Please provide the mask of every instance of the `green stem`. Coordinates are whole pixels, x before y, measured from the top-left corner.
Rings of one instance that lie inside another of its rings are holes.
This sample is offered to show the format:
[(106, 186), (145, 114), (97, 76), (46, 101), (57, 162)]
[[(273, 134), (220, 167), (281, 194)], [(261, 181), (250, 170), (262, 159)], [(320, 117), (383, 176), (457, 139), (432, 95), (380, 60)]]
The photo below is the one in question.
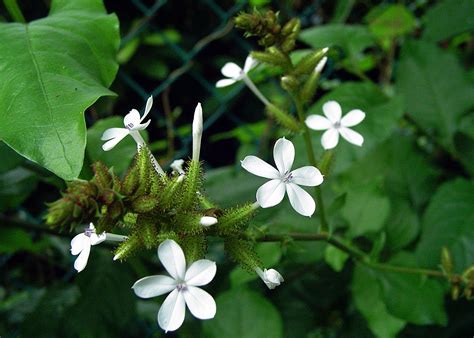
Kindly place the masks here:
[(17, 0), (3, 0), (4, 5), (11, 17), (15, 22), (26, 23), (26, 21), (17, 2)]
[[(295, 103), (298, 117), (300, 122), (303, 127), (303, 135), (305, 143), (307, 155), (309, 161), (312, 166), (317, 167), (317, 162), (315, 158), (314, 151), (312, 143), (309, 129), (305, 123), (305, 117), (303, 112), (303, 108), (301, 102), (298, 98), (294, 98)], [(321, 187), (316, 185), (315, 189), (315, 194), (319, 211), (318, 212), (321, 224), (321, 230), (324, 231), (328, 230), (328, 226), (325, 214), (324, 202), (323, 201)]]

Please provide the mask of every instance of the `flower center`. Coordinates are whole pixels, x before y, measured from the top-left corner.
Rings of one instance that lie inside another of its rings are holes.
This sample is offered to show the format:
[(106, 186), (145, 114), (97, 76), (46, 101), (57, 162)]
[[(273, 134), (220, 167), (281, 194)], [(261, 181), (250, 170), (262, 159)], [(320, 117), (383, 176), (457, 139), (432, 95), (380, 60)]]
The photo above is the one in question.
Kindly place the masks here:
[(95, 233), (95, 230), (90, 228), (86, 228), (84, 232), (84, 233), (87, 237), (91, 237), (92, 234)]
[(341, 127), (341, 123), (342, 122), (338, 121), (334, 123), (334, 128), (339, 129)]
[(186, 290), (187, 286), (184, 282), (180, 282), (182, 283), (178, 283), (176, 287), (176, 288), (178, 291), (182, 291)]
[(283, 182), (286, 183), (290, 183), (293, 178), (292, 172), (287, 171), (283, 176)]
[(130, 123), (126, 125), (126, 127), (129, 131), (130, 130), (134, 127), (134, 124), (132, 123)]

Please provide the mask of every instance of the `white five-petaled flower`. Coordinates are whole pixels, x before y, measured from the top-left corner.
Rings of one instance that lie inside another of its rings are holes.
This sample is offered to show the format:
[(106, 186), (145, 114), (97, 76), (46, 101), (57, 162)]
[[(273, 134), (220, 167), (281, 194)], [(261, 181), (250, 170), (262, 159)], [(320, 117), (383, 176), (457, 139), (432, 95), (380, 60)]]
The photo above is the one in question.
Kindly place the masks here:
[(171, 277), (162, 275), (157, 275), (145, 277), (137, 281), (132, 287), (136, 295), (142, 298), (150, 298), (165, 294), (170, 292), (163, 303), (158, 313), (158, 323), (161, 328), (167, 332), (177, 330), (183, 323), (185, 316), (185, 311), (186, 305), (194, 316), (199, 319), (210, 319), (214, 317), (216, 312), (216, 304), (212, 296), (197, 286), (207, 285), (214, 277), (216, 273), (216, 263), (205, 259), (195, 261), (186, 270), (186, 263), (183, 251), (179, 245), (173, 240), (166, 240), (158, 247), (158, 255), (161, 262)]
[(262, 269), (258, 267), (254, 269), (260, 277), (264, 282), (269, 289), (273, 289), (281, 284), (284, 280), (282, 276), (277, 270), (273, 269), (268, 269), (270, 270), (264, 269), (262, 272)]
[(150, 96), (147, 101), (145, 109), (143, 116), (140, 117), (140, 113), (136, 109), (132, 109), (124, 118), (124, 124), (125, 128), (111, 128), (106, 130), (102, 135), (101, 140), (106, 141), (102, 147), (104, 151), (108, 151), (112, 149), (124, 138), (128, 135), (132, 136), (139, 147), (144, 145), (144, 140), (138, 132), (147, 128), (150, 123), (150, 120), (144, 123), (142, 123), (150, 111), (152, 107), (154, 97)]
[(79, 255), (76, 259), (74, 264), (74, 268), (80, 273), (86, 267), (90, 253), (90, 249), (92, 245), (96, 245), (106, 240), (106, 234), (104, 233), (97, 235), (93, 223), (90, 223), (89, 227), (85, 229), (85, 231), (75, 236), (71, 241), (71, 255)]
[(235, 63), (230, 62), (225, 64), (221, 70), (221, 72), (227, 79), (222, 79), (217, 82), (216, 85), (217, 88), (228, 86), (233, 84), (245, 78), (250, 70), (257, 65), (257, 61), (249, 55), (246, 59), (243, 69)]
[(274, 206), (280, 203), (283, 199), (285, 195), (285, 189), (292, 206), (299, 214), (306, 216), (311, 216), (315, 211), (316, 206), (314, 201), (310, 194), (304, 190), (298, 185), (309, 186), (315, 186), (320, 185), (323, 181), (323, 176), (319, 170), (312, 166), (307, 166), (291, 171), (295, 154), (295, 150), (292, 142), (281, 137), (275, 144), (273, 154), (277, 169), (259, 158), (255, 156), (247, 156), (241, 163), (242, 167), (251, 173), (258, 176), (270, 179), (270, 181), (264, 184), (257, 190), (256, 197), (258, 203), (262, 208), (266, 208)]
[(321, 141), (322, 145), (325, 149), (332, 149), (338, 144), (339, 138), (339, 134), (350, 143), (360, 146), (363, 144), (364, 140), (363, 136), (349, 128), (358, 125), (365, 117), (365, 113), (358, 109), (351, 110), (341, 119), (342, 113), (341, 107), (337, 101), (328, 101), (322, 107), (324, 114), (326, 117), (318, 115), (310, 115), (307, 117), (305, 122), (308, 127), (315, 130), (327, 130), (323, 133)]

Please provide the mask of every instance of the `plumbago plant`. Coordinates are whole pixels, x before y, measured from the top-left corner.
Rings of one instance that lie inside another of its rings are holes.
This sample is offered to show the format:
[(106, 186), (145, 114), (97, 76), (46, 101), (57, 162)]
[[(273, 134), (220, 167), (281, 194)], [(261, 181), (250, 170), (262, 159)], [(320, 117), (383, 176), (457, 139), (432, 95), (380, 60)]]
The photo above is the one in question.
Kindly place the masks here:
[[(352, 302), (376, 337), (394, 337), (407, 325), (447, 325), (448, 319), (444, 304), (446, 295), (460, 304), (474, 297), (474, 256), (472, 163), (459, 146), (471, 133), (472, 120), (464, 113), (473, 106), (467, 99), (450, 99), (468, 91), (455, 58), (426, 41), (409, 40), (402, 49), (396, 88), (392, 88), (389, 67), (384, 66), (381, 81), (387, 90), (382, 91), (366, 76), (360, 53), (367, 47), (380, 48), (391, 64), (398, 39), (413, 30), (409, 12), (403, 6), (393, 5), (370, 16), (371, 33), (358, 26), (330, 25), (301, 30), (299, 19), (282, 20), (274, 11), (243, 12), (234, 18), (234, 25), (259, 45), (240, 65), (229, 61), (220, 69), (224, 78), (215, 83), (219, 91), (243, 83), (262, 104), (275, 136), (269, 141), (273, 156), (242, 146), (238, 175), (227, 169), (205, 172), (200, 156), (203, 133), (203, 108), (197, 103), (192, 124), (192, 157), (174, 160), (167, 169), (165, 161), (156, 160), (145, 134), (153, 111), (153, 96), (148, 98), (142, 112), (134, 108), (120, 120), (121, 127), (101, 121), (87, 131), (87, 139), (100, 139), (101, 154), (120, 153), (120, 147), (130, 146), (135, 155), (130, 166), (118, 161), (109, 166), (98, 160), (92, 164), (92, 179), (78, 179), (83, 163), (86, 133), (82, 112), (100, 97), (114, 94), (108, 90), (117, 70), (118, 23), (115, 15), (107, 15), (100, 0), (54, 0), (49, 17), (26, 24), (12, 1), (9, 9), (18, 16), (18, 23), (0, 25), (0, 36), (10, 48), (0, 49), (0, 69), (7, 69), (9, 76), (23, 76), (27, 87), (20, 90), (18, 81), (7, 81), (0, 93), (0, 113), (6, 122), (0, 126), (2, 140), (19, 153), (68, 181), (60, 199), (49, 203), (44, 219), (51, 233), (68, 237), (71, 271), (77, 271), (77, 288), (58, 288), (44, 294), (28, 321), (39, 325), (45, 315), (65, 319), (48, 325), (49, 332), (98, 336), (116, 335), (130, 323), (129, 303), (119, 301), (133, 297), (142, 315), (154, 318), (163, 331), (195, 336), (199, 328), (185, 313), (204, 321), (201, 330), (206, 337), (283, 337), (282, 315), (285, 319), (286, 336), (329, 336), (335, 333), (314, 328), (331, 326), (346, 334), (354, 324), (341, 325), (347, 314), (327, 313), (331, 302)], [(27, 119), (28, 96), (19, 95), (23, 89), (30, 91), (39, 111), (32, 124), (24, 124), (21, 131), (10, 128), (19, 119)], [(361, 80), (346, 83), (322, 82), (323, 74), (335, 69), (345, 71)], [(446, 93), (448, 105), (438, 100), (435, 107), (420, 104), (413, 91), (428, 102), (434, 93)], [(436, 161), (447, 160), (456, 169), (441, 176)], [(248, 282), (260, 278), (264, 296), (249, 290)], [(101, 304), (96, 294), (110, 291), (113, 304)], [(58, 42), (58, 50), (41, 48), (40, 39)], [(318, 308), (325, 318), (308, 317), (312, 308)], [(278, 89), (266, 86), (269, 77), (278, 78)], [(230, 268), (222, 253), (246, 271)], [(149, 262), (156, 255), (166, 274)], [(407, 26), (399, 31), (385, 30), (402, 22)], [(427, 30), (426, 39), (435, 39), (439, 31)], [(33, 326), (24, 336), (41, 336)], [(162, 296), (156, 309), (148, 299)], [(88, 147), (86, 154), (91, 158), (101, 158)], [(449, 84), (436, 80), (448, 72)], [(299, 51), (299, 41), (313, 48)], [(134, 281), (123, 272), (133, 268)], [(458, 169), (463, 174), (454, 179), (449, 176)], [(115, 285), (128, 284), (116, 293)], [(98, 255), (112, 249), (113, 255)], [(298, 326), (289, 321), (297, 316)], [(324, 260), (330, 268), (317, 263)], [(3, 302), (0, 310), (9, 309)], [(32, 138), (20, 137), (27, 132)], [(24, 48), (28, 54), (17, 53)]]
[[(438, 283), (429, 279), (416, 281), (417, 277), (442, 278), (452, 289), (453, 298), (458, 298), (461, 293), (470, 300), (474, 288), (474, 266), (465, 265), (461, 273), (454, 272), (451, 251), (445, 246), (439, 253), (441, 269), (432, 270), (417, 266), (415, 258), (408, 258), (383, 262), (374, 257), (373, 251), (383, 243), (375, 241), (371, 254), (365, 251), (335, 227), (327, 217), (321, 188), (330, 175), (337, 147), (340, 142), (347, 142), (350, 147), (364, 147), (364, 135), (356, 131), (366, 121), (366, 113), (357, 107), (347, 107), (332, 99), (326, 100), (315, 114), (306, 112), (318, 87), (318, 81), (331, 53), (328, 47), (309, 51), (296, 61), (292, 54), (300, 29), (300, 22), (295, 18), (281, 25), (276, 14), (271, 11), (263, 13), (256, 11), (238, 15), (234, 22), (249, 37), (255, 36), (263, 50), (251, 52), (242, 68), (234, 63), (226, 63), (221, 70), (225, 78), (217, 82), (216, 87), (221, 88), (243, 81), (265, 106), (269, 117), (279, 123), (289, 138), (281, 137), (275, 143), (273, 149), (274, 166), (253, 155), (246, 156), (241, 162), (241, 167), (251, 174), (268, 179), (256, 192), (256, 201), (224, 208), (211, 202), (206, 195), (200, 152), (203, 129), (203, 114), (201, 105), (197, 103), (192, 127), (193, 147), (192, 157), (189, 161), (177, 160), (171, 165), (172, 173), (166, 173), (152, 154), (140, 134), (151, 122), (146, 118), (152, 108), (153, 98), (149, 97), (143, 115), (133, 108), (123, 119), (124, 127), (107, 129), (102, 136), (104, 151), (110, 151), (126, 137), (131, 136), (137, 144), (137, 153), (133, 163), (122, 179), (100, 162), (93, 163), (94, 176), (90, 181), (75, 180), (70, 182), (61, 199), (50, 204), (46, 219), (48, 225), (69, 230), (90, 222), (90, 226), (71, 240), (71, 253), (78, 256), (73, 267), (79, 272), (86, 267), (91, 247), (106, 241), (118, 242), (113, 260), (126, 261), (142, 250), (158, 249), (158, 257), (169, 275), (144, 276), (133, 284), (132, 288), (137, 297), (148, 298), (168, 294), (158, 312), (158, 325), (167, 332), (177, 330), (184, 321), (186, 308), (198, 319), (212, 319), (220, 311), (211, 295), (199, 287), (210, 284), (216, 273), (216, 263), (206, 258), (209, 239), (218, 238), (223, 241), (226, 254), (249, 272), (258, 275), (270, 290), (284, 283), (284, 276), (275, 269), (264, 266), (255, 249), (255, 242), (303, 240), (327, 241), (328, 245), (326, 252), (328, 262), (336, 268), (350, 256), (359, 264), (354, 279), (385, 279), (384, 286), (390, 288), (392, 282), (405, 283), (405, 279), (397, 279), (397, 275), (410, 275), (415, 284), (421, 283), (414, 292), (430, 289), (442, 296), (443, 292)], [(320, 222), (314, 223), (315, 233), (284, 233), (272, 234), (251, 225), (259, 208), (268, 209), (281, 203), (286, 194), (294, 211), (290, 219), (296, 221), (316, 215)], [(296, 117), (266, 98), (251, 79), (250, 73), (261, 64), (274, 67), (280, 72), (281, 85), (296, 108)], [(361, 229), (373, 220), (358, 216), (357, 210), (346, 209), (343, 213), (350, 218), (352, 238), (363, 233)], [(291, 140), (296, 135), (303, 135), (306, 154), (305, 165), (294, 170), (295, 157), (299, 157)], [(386, 316), (394, 333), (403, 326), (401, 319), (396, 319), (397, 311), (387, 302)], [(313, 146), (313, 137), (319, 137), (323, 150), (318, 161)], [(385, 203), (369, 200), (370, 207), (383, 209)], [(303, 187), (313, 187), (316, 201)], [(345, 198), (365, 198), (363, 189), (357, 196), (350, 195)], [(437, 317), (436, 322), (445, 322), (444, 317)], [(370, 309), (363, 309), (364, 314), (370, 313)]]

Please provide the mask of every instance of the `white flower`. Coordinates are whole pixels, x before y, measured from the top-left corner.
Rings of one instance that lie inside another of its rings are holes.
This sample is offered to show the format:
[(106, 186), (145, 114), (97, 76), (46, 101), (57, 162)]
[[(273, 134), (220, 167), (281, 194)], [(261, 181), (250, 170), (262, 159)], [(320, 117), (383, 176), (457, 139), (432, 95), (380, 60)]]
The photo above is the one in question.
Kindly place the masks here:
[(170, 166), (172, 170), (176, 173), (180, 175), (184, 175), (185, 173), (185, 171), (183, 169), (184, 160), (183, 159), (179, 159), (173, 161)]
[(202, 218), (201, 216), (200, 223), (201, 225), (206, 227), (209, 226), (213, 225), (218, 223), (218, 222), (217, 218), (209, 216), (203, 216)]
[(199, 161), (200, 152), (201, 146), (201, 142), (203, 130), (203, 118), (202, 107), (200, 103), (198, 103), (195, 109), (193, 121), (192, 126), (193, 148), (192, 159), (196, 161)]
[(133, 137), (139, 147), (144, 145), (144, 140), (138, 132), (147, 128), (150, 123), (150, 120), (144, 123), (142, 123), (148, 114), (152, 107), (154, 97), (150, 96), (147, 101), (145, 109), (143, 116), (140, 117), (140, 113), (136, 109), (132, 109), (124, 118), (124, 124), (125, 128), (111, 128), (106, 130), (102, 135), (101, 140), (106, 141), (102, 147), (104, 151), (108, 151), (112, 149), (124, 138), (129, 134)]
[(79, 234), (74, 237), (71, 241), (71, 255), (79, 255), (76, 259), (74, 264), (74, 268), (80, 273), (86, 267), (88, 260), (90, 252), (91, 245), (96, 245), (106, 240), (106, 234), (104, 233), (97, 235), (93, 223), (90, 223), (89, 227), (85, 229), (84, 233)]
[(243, 69), (235, 63), (230, 62), (225, 64), (221, 70), (221, 73), (228, 78), (219, 80), (216, 84), (217, 88), (228, 86), (233, 84), (243, 79), (250, 70), (257, 65), (257, 61), (249, 55), (246, 59)]
[(284, 280), (280, 273), (277, 270), (273, 269), (268, 269), (270, 270), (265, 269), (262, 271), (258, 266), (255, 270), (260, 277), (264, 282), (269, 289), (273, 289), (281, 284)]
[(323, 135), (321, 140), (322, 146), (326, 149), (332, 149), (338, 144), (339, 138), (339, 134), (350, 143), (360, 146), (363, 144), (364, 140), (363, 136), (349, 128), (358, 125), (365, 117), (365, 113), (358, 109), (349, 111), (345, 116), (341, 118), (342, 112), (341, 107), (337, 101), (328, 101), (323, 106), (323, 110), (325, 117), (318, 115), (311, 115), (307, 117), (305, 122), (308, 127), (315, 130), (326, 130)]
[(257, 191), (256, 196), (258, 204), (263, 208), (271, 207), (280, 203), (287, 192), (292, 207), (299, 213), (305, 216), (310, 216), (314, 213), (316, 206), (314, 201), (310, 194), (304, 190), (298, 185), (309, 186), (315, 186), (320, 185), (323, 181), (323, 177), (319, 170), (312, 166), (307, 166), (291, 171), (295, 154), (295, 150), (292, 142), (281, 137), (275, 144), (273, 152), (275, 162), (278, 170), (266, 162), (255, 156), (247, 156), (241, 163), (242, 167), (251, 173), (271, 180), (260, 187)]
[(212, 296), (198, 287), (208, 284), (214, 277), (216, 272), (216, 263), (205, 259), (199, 260), (193, 263), (186, 270), (186, 264), (184, 254), (180, 246), (174, 240), (166, 240), (158, 247), (158, 255), (161, 262), (171, 276), (158, 275), (145, 277), (137, 281), (132, 287), (136, 295), (142, 298), (150, 298), (165, 294), (170, 292), (163, 303), (158, 313), (158, 325), (167, 332), (177, 330), (183, 323), (185, 316), (185, 309), (186, 305), (194, 316), (199, 319), (210, 319), (214, 317), (216, 312), (216, 304)]

